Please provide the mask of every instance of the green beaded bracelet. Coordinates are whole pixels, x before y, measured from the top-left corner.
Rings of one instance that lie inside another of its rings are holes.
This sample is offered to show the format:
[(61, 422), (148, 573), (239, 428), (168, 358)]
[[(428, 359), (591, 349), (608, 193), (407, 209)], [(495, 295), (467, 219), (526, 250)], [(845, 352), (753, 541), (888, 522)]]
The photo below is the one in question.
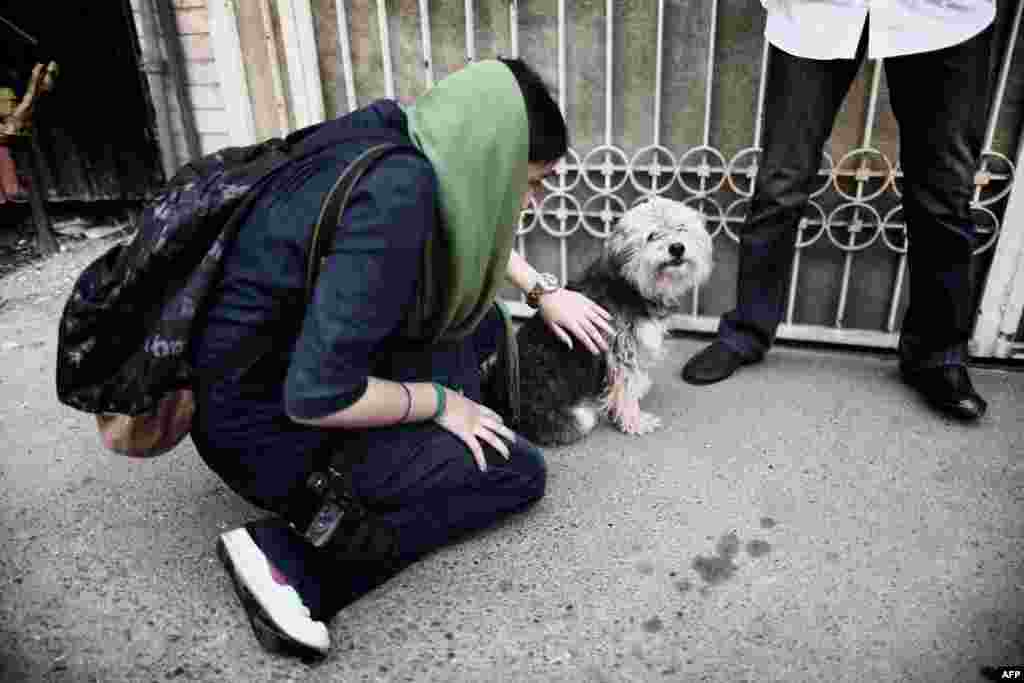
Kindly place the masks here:
[(435, 420), (442, 415), (443, 415), (446, 407), (446, 392), (443, 386), (436, 382), (431, 382), (432, 385), (437, 393), (438, 403), (437, 409), (430, 419)]

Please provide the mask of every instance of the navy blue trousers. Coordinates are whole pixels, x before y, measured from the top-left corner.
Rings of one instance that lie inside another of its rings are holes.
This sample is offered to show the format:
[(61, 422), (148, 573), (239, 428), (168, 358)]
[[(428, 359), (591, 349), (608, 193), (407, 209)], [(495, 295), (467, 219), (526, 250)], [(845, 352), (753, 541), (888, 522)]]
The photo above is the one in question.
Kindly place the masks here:
[[(969, 209), (974, 174), (978, 167), (988, 107), (992, 27), (965, 42), (942, 50), (884, 59), (893, 110), (899, 126), (900, 156), (903, 173), (903, 212), (908, 227), (910, 303), (901, 330), (900, 357), (905, 366), (920, 367), (963, 363), (973, 320), (974, 261), (971, 253), (980, 244)], [(866, 26), (854, 60), (814, 60), (795, 57), (772, 46), (767, 78), (763, 149), (754, 193), (740, 239), (737, 305), (720, 321), (719, 339), (748, 359), (760, 359), (772, 344), (784, 312), (798, 224), (804, 212), (835, 117), (866, 53)]]
[[(250, 531), (259, 546), (297, 589), (316, 619), (327, 619), (416, 559), (468, 533), (479, 530), (543, 497), (547, 471), (539, 448), (519, 437), (511, 447), (511, 456), (507, 461), (485, 443), (488, 472), (480, 472), (466, 444), (434, 422), (425, 422), (392, 427), (343, 432), (341, 441), (356, 497), (368, 511), (374, 529), (384, 528), (395, 540), (395, 554), (382, 562), (347, 562), (345, 556), (317, 550), (284, 523), (250, 525)], [(256, 443), (228, 445), (237, 438), (223, 436), (239, 413), (251, 418), (251, 408), (233, 406), (223, 392), (201, 398), (193, 438), (203, 459), (230, 487), (253, 504), (277, 514), (284, 522), (315, 500), (304, 484), (312, 472), (325, 468), (331, 454), (301, 453)], [(481, 402), (479, 364), (503, 342), (503, 322), (496, 314), (486, 317), (475, 333), (446, 357), (453, 366), (432, 368), (472, 399)], [(293, 427), (282, 421), (281, 429), (293, 431), (289, 443), (301, 442), (310, 429)]]

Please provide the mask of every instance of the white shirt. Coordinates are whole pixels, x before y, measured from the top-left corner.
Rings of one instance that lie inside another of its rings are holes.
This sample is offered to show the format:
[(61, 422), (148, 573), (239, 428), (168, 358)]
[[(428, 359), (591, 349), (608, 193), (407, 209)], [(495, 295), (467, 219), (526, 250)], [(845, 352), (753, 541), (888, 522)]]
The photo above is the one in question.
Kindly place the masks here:
[(854, 57), (865, 22), (870, 12), (868, 35), (868, 58), (873, 59), (932, 51), (958, 44), (978, 34), (992, 23), (996, 13), (995, 0), (761, 0), (768, 12), (765, 36), (771, 44), (792, 55), (813, 59), (848, 59)]

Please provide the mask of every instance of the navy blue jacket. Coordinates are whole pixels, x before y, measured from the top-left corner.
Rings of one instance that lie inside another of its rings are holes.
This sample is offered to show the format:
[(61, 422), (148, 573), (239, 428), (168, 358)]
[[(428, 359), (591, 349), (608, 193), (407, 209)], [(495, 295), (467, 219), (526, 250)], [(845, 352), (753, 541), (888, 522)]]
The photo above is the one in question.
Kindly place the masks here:
[[(279, 175), (267, 186), (225, 257), (224, 275), (207, 314), (205, 327), (193, 350), (197, 369), (220, 367), (246, 335), (273, 333), (277, 341), (274, 351), (240, 375), (232, 374), (198, 398), (199, 412), (192, 431), (198, 442), (217, 448), (263, 448), (278, 455), (320, 448), (326, 432), (296, 424), (289, 416), (309, 419), (326, 416), (353, 404), (365, 391), (369, 374), (399, 380), (439, 381), (458, 390), (479, 381), (474, 353), (464, 344), (428, 348), (418, 340), (403, 339), (400, 330), (413, 304), (425, 240), (438, 222), (437, 181), (430, 163), (414, 153), (395, 152), (377, 163), (357, 185), (317, 281), (312, 305), (304, 312), (294, 302), (302, 301), (309, 234), (325, 196), (343, 168), (369, 146), (366, 142), (348, 142), (332, 147)], [(408, 136), (405, 114), (393, 102), (381, 100), (346, 117), (353, 126), (390, 128)]]

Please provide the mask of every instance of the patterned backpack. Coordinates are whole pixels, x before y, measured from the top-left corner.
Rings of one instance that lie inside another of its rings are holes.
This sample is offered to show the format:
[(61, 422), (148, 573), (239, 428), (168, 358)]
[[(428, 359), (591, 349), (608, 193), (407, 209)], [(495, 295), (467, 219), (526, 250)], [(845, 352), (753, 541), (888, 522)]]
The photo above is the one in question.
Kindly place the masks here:
[(199, 382), (214, 381), (240, 364), (251, 364), (270, 349), (274, 339), (253, 335), (215, 376), (199, 377), (190, 364), (189, 343), (205, 301), (219, 279), (222, 258), (265, 183), (290, 162), (346, 141), (366, 141), (369, 149), (344, 170), (322, 204), (317, 223), (310, 233), (307, 274), (307, 302), (326, 248), (352, 188), (369, 166), (388, 152), (398, 149), (416, 151), (405, 138), (388, 129), (353, 128), (342, 118), (297, 131), (284, 139), (273, 139), (257, 145), (224, 149), (184, 166), (144, 208), (137, 232), (130, 243), (116, 245), (89, 265), (78, 278), (65, 305), (59, 325), (56, 376), (58, 398), (64, 404), (94, 415), (105, 447), (122, 455), (145, 458), (163, 454), (178, 444), (190, 430), (194, 410), (193, 389)]

